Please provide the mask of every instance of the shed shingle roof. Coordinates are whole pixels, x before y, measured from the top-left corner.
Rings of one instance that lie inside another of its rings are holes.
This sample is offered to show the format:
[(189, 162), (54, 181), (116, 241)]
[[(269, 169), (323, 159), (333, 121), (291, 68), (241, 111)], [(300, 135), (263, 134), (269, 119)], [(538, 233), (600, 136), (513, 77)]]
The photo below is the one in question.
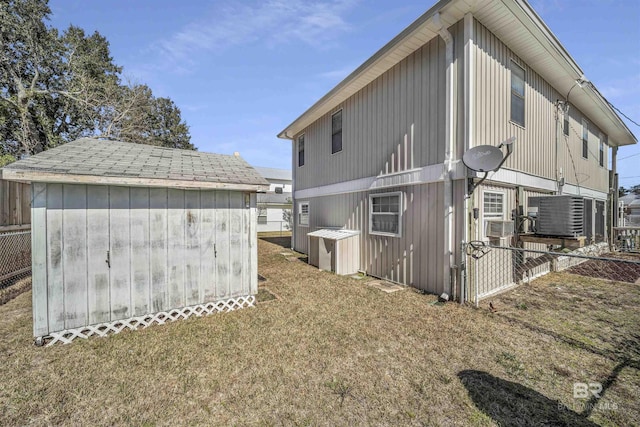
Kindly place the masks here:
[(8, 165), (2, 169), (2, 178), (10, 180), (25, 181), (88, 183), (119, 185), (134, 185), (191, 188), (218, 188), (263, 191), (268, 190), (268, 182), (240, 156), (224, 155), (122, 142), (83, 138)]

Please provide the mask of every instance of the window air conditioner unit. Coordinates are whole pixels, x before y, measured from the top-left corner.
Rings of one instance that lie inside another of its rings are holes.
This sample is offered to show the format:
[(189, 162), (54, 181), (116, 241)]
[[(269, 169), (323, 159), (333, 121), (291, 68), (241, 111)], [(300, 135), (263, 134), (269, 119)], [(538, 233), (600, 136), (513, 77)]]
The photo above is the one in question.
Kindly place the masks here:
[(514, 225), (513, 221), (495, 220), (488, 220), (487, 223), (486, 236), (499, 238), (506, 237), (510, 236), (514, 234)]

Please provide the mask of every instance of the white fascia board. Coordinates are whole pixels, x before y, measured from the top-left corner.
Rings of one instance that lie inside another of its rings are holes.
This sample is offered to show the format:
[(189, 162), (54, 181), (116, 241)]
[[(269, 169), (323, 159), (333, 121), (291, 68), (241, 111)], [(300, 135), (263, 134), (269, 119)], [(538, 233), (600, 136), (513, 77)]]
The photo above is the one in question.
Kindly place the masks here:
[[(323, 186), (300, 190), (296, 190), (294, 194), (295, 199), (304, 199), (317, 197), (383, 189), (403, 186), (432, 183), (443, 182), (446, 173), (445, 166), (441, 163), (436, 164), (401, 172), (352, 180)], [(463, 179), (465, 175), (465, 168), (462, 162), (458, 160), (453, 162), (452, 179)]]

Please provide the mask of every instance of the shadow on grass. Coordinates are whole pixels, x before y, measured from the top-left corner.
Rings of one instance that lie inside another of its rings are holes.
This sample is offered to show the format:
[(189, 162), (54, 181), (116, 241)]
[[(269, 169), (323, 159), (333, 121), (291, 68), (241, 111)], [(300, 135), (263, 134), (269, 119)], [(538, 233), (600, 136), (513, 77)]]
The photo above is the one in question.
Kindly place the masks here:
[(291, 237), (289, 236), (286, 236), (282, 237), (259, 237), (260, 239), (265, 241), (282, 247), (286, 249), (290, 249), (291, 247)]
[(496, 377), (486, 372), (473, 370), (464, 370), (457, 374), (477, 408), (487, 415), (499, 425), (504, 426), (538, 426), (542, 425), (551, 426), (598, 426), (587, 419), (585, 415), (575, 412), (558, 401), (552, 400), (534, 390), (519, 384)]

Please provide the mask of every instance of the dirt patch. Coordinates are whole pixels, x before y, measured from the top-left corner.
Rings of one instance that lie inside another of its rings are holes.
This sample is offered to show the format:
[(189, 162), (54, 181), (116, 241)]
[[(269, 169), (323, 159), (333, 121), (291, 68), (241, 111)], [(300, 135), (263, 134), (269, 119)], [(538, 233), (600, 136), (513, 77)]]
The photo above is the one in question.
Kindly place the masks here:
[(291, 236), (286, 236), (282, 237), (279, 236), (275, 237), (259, 237), (259, 239), (281, 247), (281, 248), (290, 249), (291, 247)]
[(8, 287), (0, 289), (0, 305), (6, 304), (8, 302), (25, 292), (31, 290), (31, 277), (26, 277), (28, 278), (21, 279), (15, 282), (15, 283)]
[(589, 260), (568, 269), (566, 272), (588, 277), (621, 282), (636, 283), (640, 277), (640, 262), (622, 259), (618, 261), (609, 260), (605, 261), (601, 260)]

